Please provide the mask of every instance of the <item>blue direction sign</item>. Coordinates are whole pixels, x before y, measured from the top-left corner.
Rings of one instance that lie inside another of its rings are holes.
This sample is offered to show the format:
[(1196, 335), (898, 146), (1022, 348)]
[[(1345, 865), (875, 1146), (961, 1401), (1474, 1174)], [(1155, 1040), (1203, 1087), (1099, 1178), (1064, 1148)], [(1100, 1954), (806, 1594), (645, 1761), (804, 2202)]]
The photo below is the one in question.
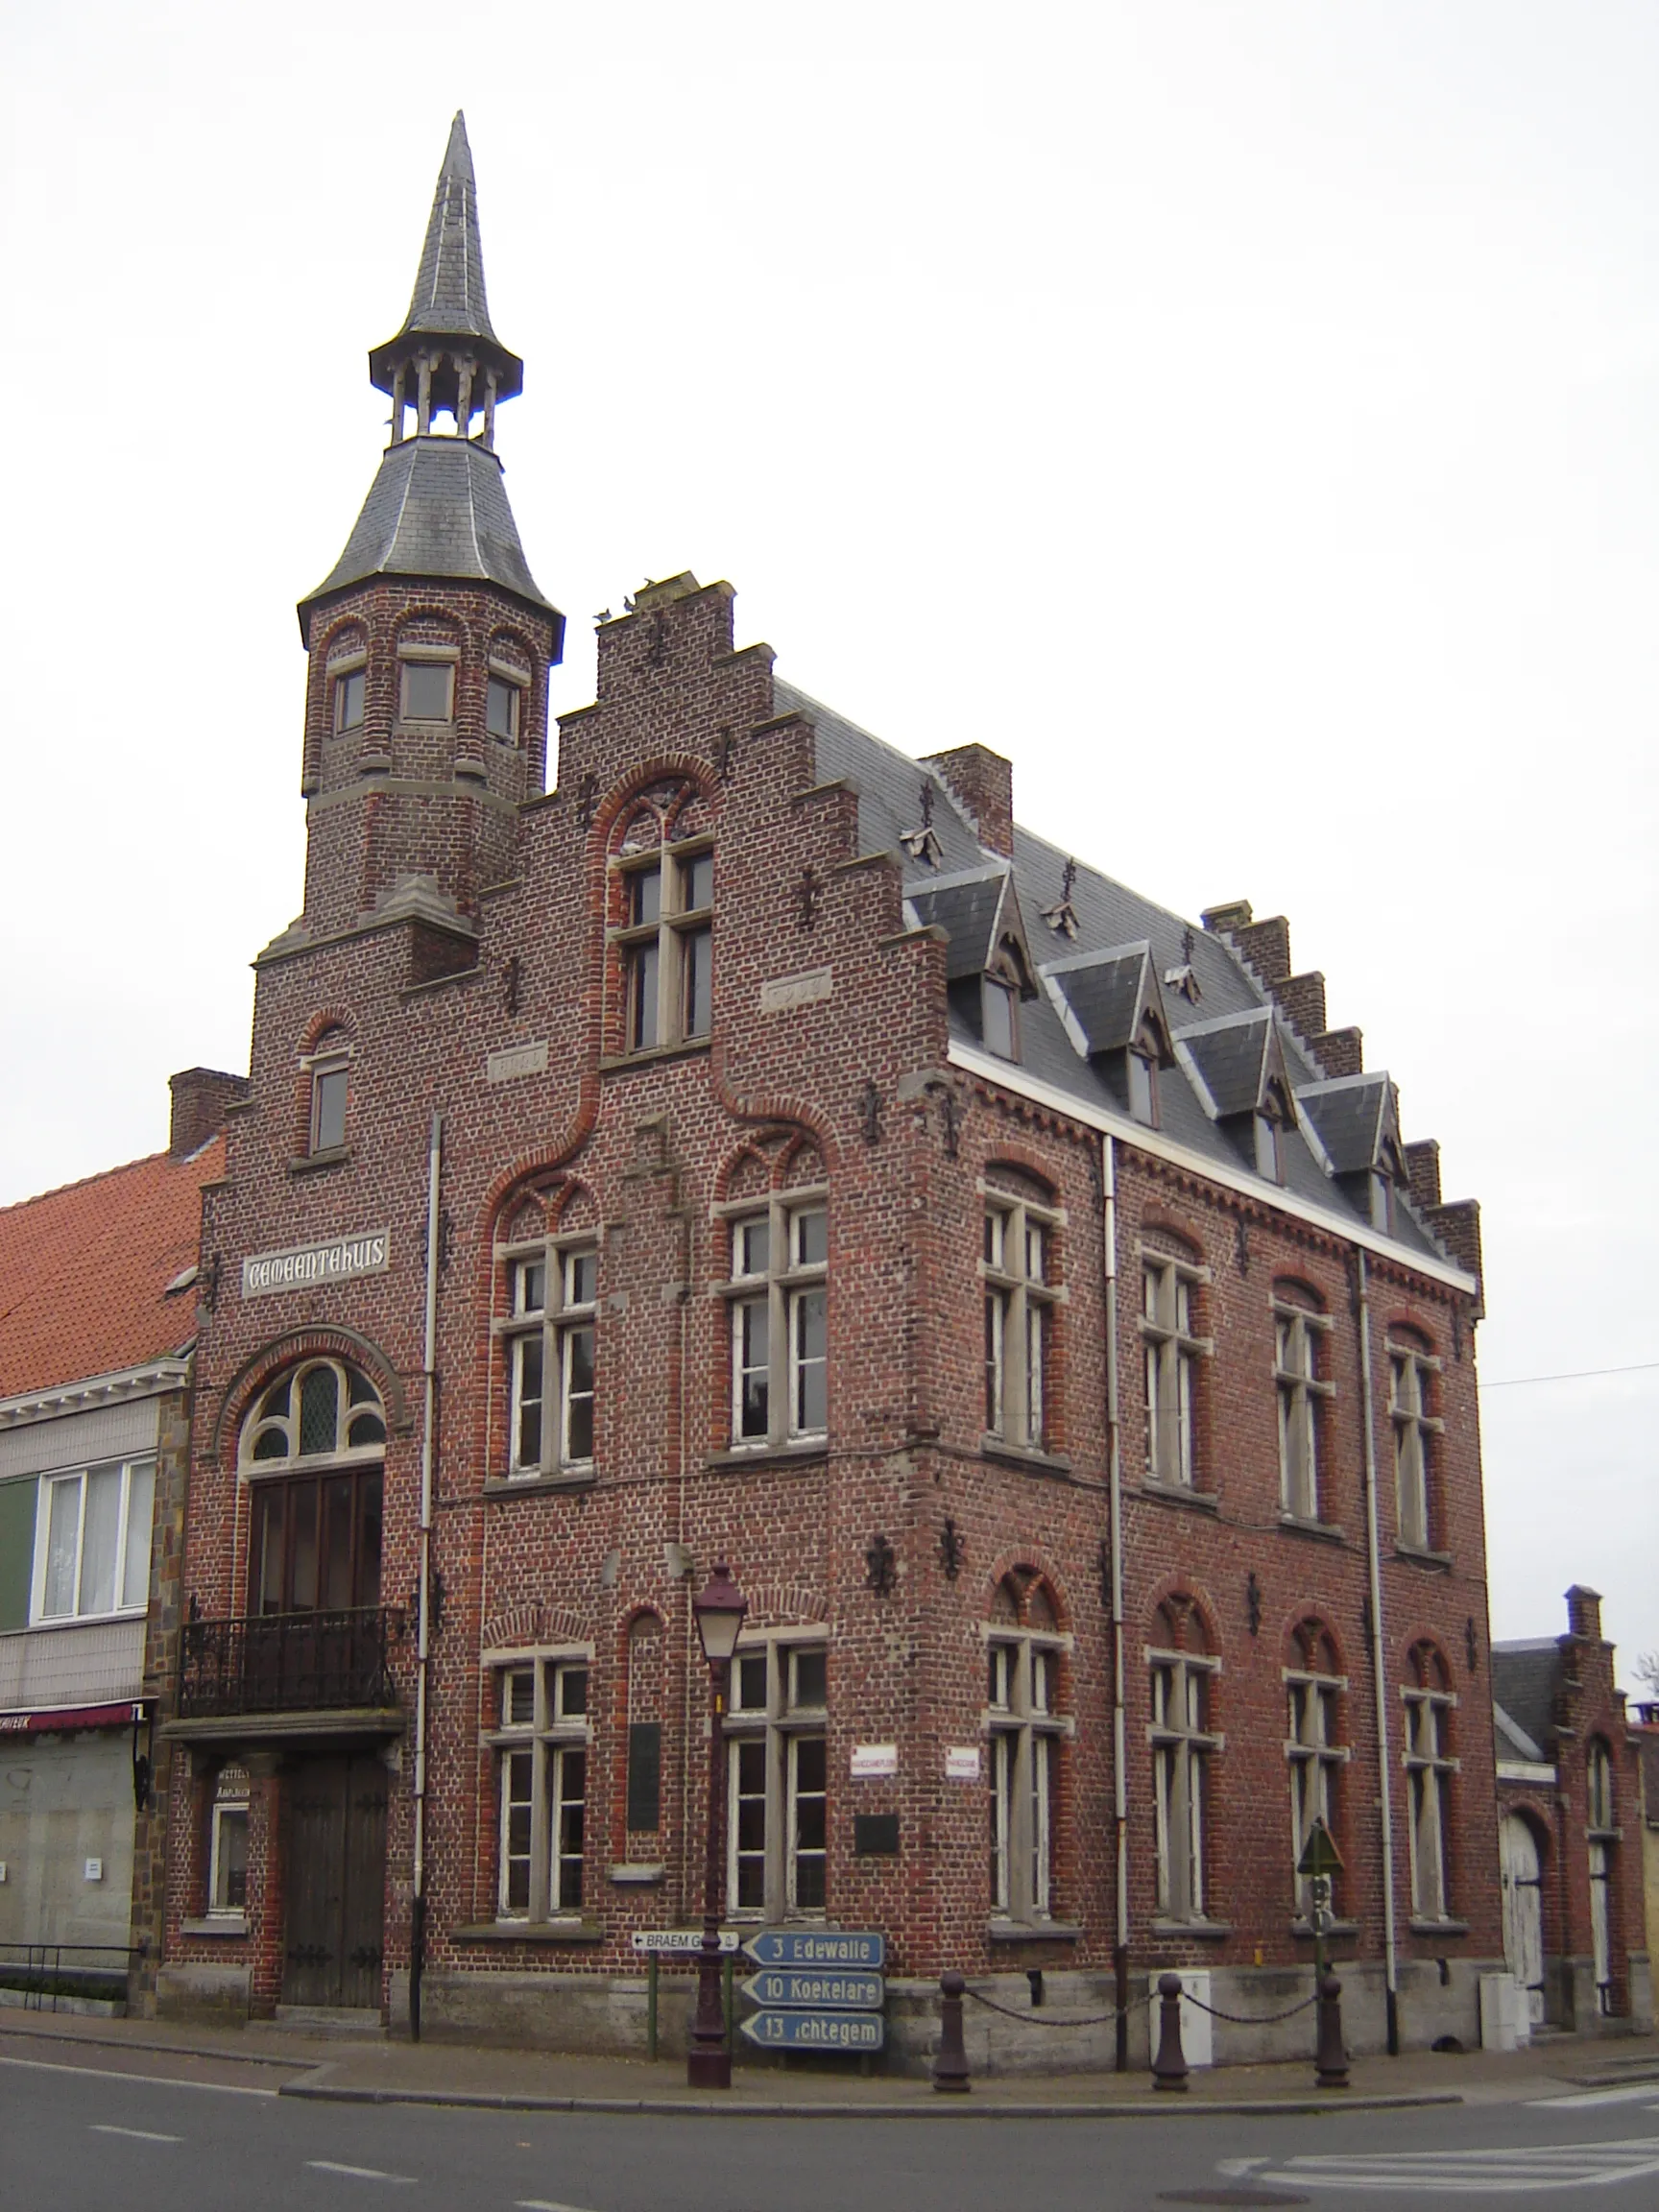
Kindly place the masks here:
[(760, 1966), (809, 1968), (859, 1968), (878, 1971), (884, 1965), (885, 1940), (881, 1933), (796, 1929), (763, 1932), (749, 1937), (743, 1946), (752, 1960)]
[(880, 1974), (856, 1970), (760, 1968), (742, 1984), (744, 1993), (756, 2006), (818, 2010), (880, 2010), (884, 2002), (884, 1981)]
[(740, 2033), (760, 2047), (859, 2053), (878, 2052), (884, 2048), (885, 2020), (876, 2012), (782, 2010), (761, 2009), (741, 2023)]

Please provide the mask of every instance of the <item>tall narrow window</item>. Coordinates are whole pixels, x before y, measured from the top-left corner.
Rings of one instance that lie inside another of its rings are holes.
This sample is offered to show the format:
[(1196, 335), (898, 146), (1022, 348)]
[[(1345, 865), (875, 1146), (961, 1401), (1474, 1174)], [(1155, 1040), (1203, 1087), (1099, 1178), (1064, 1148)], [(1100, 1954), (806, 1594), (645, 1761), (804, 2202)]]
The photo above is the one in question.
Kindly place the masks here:
[(588, 1719), (589, 1662), (584, 1654), (533, 1655), (496, 1670), (498, 1719), (490, 1738), (498, 1758), (497, 1911), (500, 1918), (535, 1922), (575, 1915), (583, 1906), (589, 1733)]
[(828, 1889), (827, 1649), (823, 1645), (778, 1639), (740, 1647), (733, 1663), (726, 1728), (728, 1760), (728, 1893), (738, 1917), (816, 1916), (826, 1910)]
[(1144, 1348), (1147, 1479), (1173, 1487), (1192, 1487), (1195, 1479), (1194, 1425), (1195, 1364), (1211, 1346), (1194, 1333), (1193, 1292), (1202, 1276), (1199, 1269), (1171, 1258), (1143, 1256), (1142, 1333)]
[(595, 1358), (598, 1258), (596, 1244), (585, 1239), (556, 1239), (510, 1261), (511, 1311), (504, 1326), (510, 1342), (509, 1472), (516, 1477), (587, 1473), (594, 1455)]
[(1587, 1766), (1587, 1815), (1593, 1970), (1599, 2011), (1608, 2017), (1616, 2010), (1616, 1993), (1613, 1976), (1612, 1898), (1614, 1862), (1618, 1841), (1612, 1764), (1607, 1745), (1599, 1739), (1590, 1745)]
[[(987, 1628), (987, 1700), (983, 1722), (989, 1741), (990, 1906), (995, 1916), (1033, 1924), (1052, 1917), (1058, 1744), (1070, 1727), (1060, 1711), (1059, 1671), (1066, 1640), (1054, 1630), (1052, 1611), (1039, 1591), (1023, 1609), (1018, 1585), (1011, 1581), (999, 1595), (998, 1620)], [(1023, 1617), (1041, 1619), (1042, 1627), (1014, 1626)]]
[(32, 1616), (36, 1622), (140, 1611), (148, 1604), (155, 1474), (154, 1461), (137, 1460), (42, 1479), (39, 1486)]
[(1276, 1295), (1273, 1308), (1275, 1334), (1275, 1383), (1277, 1396), (1282, 1510), (1290, 1518), (1311, 1522), (1321, 1519), (1320, 1446), (1324, 1403), (1331, 1395), (1332, 1385), (1320, 1373), (1329, 1323), (1326, 1317), (1283, 1295)]
[(1406, 1740), (1403, 1756), (1407, 1784), (1413, 1919), (1432, 1924), (1450, 1916), (1450, 1888), (1448, 1860), (1450, 1781), (1459, 1763), (1450, 1753), (1448, 1739), (1449, 1719), (1455, 1705), (1443, 1658), (1431, 1646), (1423, 1645), (1412, 1651), (1413, 1681), (1403, 1691)]
[(1151, 1715), (1148, 1735), (1152, 1756), (1156, 1910), (1162, 1917), (1176, 1921), (1200, 1920), (1206, 1916), (1206, 1830), (1209, 1759), (1221, 1745), (1211, 1725), (1212, 1676), (1217, 1662), (1193, 1646), (1200, 1632), (1195, 1614), (1175, 1622), (1164, 1608), (1159, 1619), (1166, 1637), (1179, 1631), (1185, 1640), (1180, 1647), (1151, 1647), (1148, 1652)]
[(335, 676), (333, 697), (333, 727), (336, 733), (343, 733), (361, 727), (365, 719), (366, 698), (366, 667), (360, 666), (343, 671)]
[(518, 738), (523, 689), (520, 683), (501, 674), (492, 673), (487, 680), (486, 729), (491, 735), (506, 743), (516, 743)]
[(1432, 1534), (1432, 1440), (1443, 1426), (1431, 1412), (1431, 1380), (1440, 1364), (1410, 1343), (1392, 1341), (1389, 1346), (1390, 1382), (1390, 1415), (1393, 1431), (1399, 1541), (1423, 1550), (1431, 1545)]
[(208, 1912), (211, 1917), (240, 1919), (246, 1911), (250, 1800), (250, 1781), (246, 1768), (231, 1763), (221, 1769), (216, 1782), (209, 1840)]
[(1337, 1670), (1336, 1655), (1329, 1634), (1314, 1621), (1297, 1630), (1304, 1665), (1285, 1671), (1288, 1729), (1286, 1744), (1291, 1801), (1291, 1859), (1297, 1915), (1309, 1919), (1312, 1911), (1311, 1879), (1296, 1871), (1316, 1820), (1334, 1836), (1337, 1822), (1339, 1778), (1350, 1754), (1339, 1739), (1339, 1700), (1346, 1694), (1347, 1682)]
[(817, 1439), (828, 1431), (828, 1214), (820, 1190), (787, 1192), (761, 1211), (736, 1214), (731, 1220), (732, 1278), (725, 1287), (731, 1313), (732, 1436), (734, 1447), (758, 1447)]
[(1046, 1391), (1053, 1310), (1059, 1294), (1051, 1280), (1052, 1235), (1058, 1216), (1052, 1209), (1010, 1190), (991, 1189), (986, 1193), (981, 1267), (984, 1288), (985, 1380), (985, 1428), (988, 1437), (1030, 1450), (1045, 1450), (1047, 1436)]
[(643, 856), (628, 855), (623, 863), (623, 923), (612, 935), (620, 951), (625, 994), (625, 1049), (634, 1053), (699, 1041), (710, 1034), (712, 1016), (712, 964), (713, 853), (707, 845), (682, 847), (664, 844)]

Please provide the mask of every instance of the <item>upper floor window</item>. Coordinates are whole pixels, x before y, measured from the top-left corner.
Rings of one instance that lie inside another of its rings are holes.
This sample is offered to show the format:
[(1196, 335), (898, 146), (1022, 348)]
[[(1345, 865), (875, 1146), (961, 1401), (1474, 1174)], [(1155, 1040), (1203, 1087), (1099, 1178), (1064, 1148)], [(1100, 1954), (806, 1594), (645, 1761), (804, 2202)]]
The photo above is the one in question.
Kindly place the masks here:
[(454, 660), (446, 659), (405, 659), (400, 663), (400, 710), (403, 721), (448, 722), (453, 718)]
[(1299, 1666), (1285, 1670), (1288, 1712), (1286, 1755), (1288, 1764), (1292, 1818), (1291, 1858), (1298, 1915), (1310, 1918), (1312, 1910), (1311, 1878), (1296, 1872), (1316, 1820), (1334, 1837), (1337, 1822), (1339, 1779), (1350, 1753), (1340, 1739), (1340, 1701), (1347, 1689), (1330, 1635), (1317, 1622), (1306, 1622), (1297, 1631)]
[(311, 1065), (311, 1110), (310, 1151), (317, 1154), (343, 1147), (346, 1138), (349, 1081), (349, 1061), (344, 1055), (318, 1057)]
[(338, 672), (333, 681), (333, 727), (336, 733), (342, 733), (360, 727), (365, 720), (367, 671), (365, 666), (358, 666)]
[(748, 1918), (822, 1914), (826, 1907), (828, 1852), (827, 1649), (822, 1642), (778, 1638), (741, 1643), (731, 1667), (731, 1695), (725, 1722), (728, 1770), (728, 1897), (733, 1916)]
[(1403, 1755), (1408, 1793), (1412, 1918), (1434, 1923), (1450, 1914), (1449, 1841), (1451, 1837), (1450, 1782), (1458, 1766), (1449, 1747), (1449, 1722), (1455, 1702), (1444, 1660), (1431, 1644), (1416, 1646), (1411, 1655), (1412, 1681), (1402, 1690), (1407, 1732)]
[(1052, 1283), (1053, 1232), (1059, 1217), (1053, 1209), (1015, 1190), (990, 1187), (986, 1192), (981, 1267), (984, 1288), (985, 1430), (990, 1437), (1033, 1450), (1044, 1450), (1048, 1427), (1046, 1399), (1053, 1309), (1059, 1292)]
[(537, 1922), (577, 1913), (583, 1905), (590, 1731), (589, 1719), (589, 1658), (582, 1653), (534, 1657), (496, 1670), (497, 1725), (490, 1736), (498, 1761), (497, 1912), (500, 1918)]
[(1321, 1372), (1330, 1326), (1329, 1318), (1283, 1292), (1276, 1292), (1273, 1307), (1275, 1336), (1275, 1381), (1277, 1401), (1282, 1510), (1291, 1518), (1314, 1522), (1321, 1518), (1320, 1477), (1322, 1421), (1333, 1385)]
[(255, 1479), (252, 1492), (248, 1611), (264, 1615), (371, 1608), (379, 1604), (382, 1517), (382, 1467), (387, 1430), (382, 1401), (367, 1376), (344, 1362), (325, 1358), (302, 1362), (267, 1387), (243, 1425), (240, 1464)]
[(1178, 1617), (1166, 1606), (1160, 1608), (1156, 1645), (1148, 1649), (1151, 1711), (1148, 1737), (1152, 1751), (1156, 1911), (1166, 1919), (1195, 1920), (1206, 1917), (1207, 1805), (1210, 1758), (1222, 1744), (1211, 1722), (1212, 1680), (1219, 1663), (1205, 1650), (1202, 1625), (1190, 1608)]
[(1393, 1431), (1399, 1541), (1409, 1546), (1428, 1549), (1431, 1540), (1432, 1443), (1443, 1424), (1431, 1413), (1432, 1378), (1438, 1372), (1439, 1362), (1408, 1340), (1389, 1340), (1390, 1415)]
[(723, 1287), (730, 1303), (733, 1444), (755, 1447), (820, 1437), (827, 1432), (828, 1335), (827, 1325), (828, 1218), (823, 1190), (797, 1190), (781, 1195), (760, 1211), (735, 1213), (730, 1220), (732, 1280)]
[(521, 1477), (589, 1469), (593, 1459), (598, 1253), (592, 1239), (555, 1240), (510, 1262), (510, 1473)]
[(32, 1619), (39, 1622), (143, 1611), (148, 1603), (155, 1477), (154, 1461), (143, 1459), (41, 1478), (38, 1494)]
[(1158, 1062), (1150, 1051), (1134, 1046), (1126, 1054), (1127, 1089), (1130, 1115), (1136, 1121), (1150, 1127), (1158, 1125)]
[(1587, 1825), (1592, 1832), (1611, 1832), (1617, 1827), (1616, 1818), (1612, 1762), (1606, 1744), (1599, 1739), (1590, 1745), (1587, 1771)]
[(487, 678), (486, 727), (490, 734), (504, 742), (516, 743), (519, 735), (523, 685), (505, 674), (493, 672)]
[(1211, 1348), (1195, 1332), (1194, 1294), (1204, 1271), (1173, 1257), (1143, 1255), (1141, 1331), (1144, 1347), (1147, 1479), (1175, 1487), (1192, 1487), (1195, 1478), (1194, 1429), (1196, 1361)]
[(661, 846), (642, 854), (626, 854), (622, 862), (623, 922), (612, 935), (621, 950), (624, 981), (626, 1050), (637, 1052), (700, 1040), (710, 1033), (712, 1004), (711, 938), (714, 853), (706, 842)]
[(1066, 1646), (1046, 1593), (1037, 1585), (1022, 1607), (1019, 1588), (1011, 1582), (998, 1592), (996, 1621), (987, 1627), (987, 1703), (982, 1724), (989, 1738), (991, 1767), (989, 1791), (991, 1905), (996, 1915), (1029, 1922), (1046, 1920), (1052, 1913), (1058, 1745), (1069, 1727), (1060, 1705), (1061, 1658)]

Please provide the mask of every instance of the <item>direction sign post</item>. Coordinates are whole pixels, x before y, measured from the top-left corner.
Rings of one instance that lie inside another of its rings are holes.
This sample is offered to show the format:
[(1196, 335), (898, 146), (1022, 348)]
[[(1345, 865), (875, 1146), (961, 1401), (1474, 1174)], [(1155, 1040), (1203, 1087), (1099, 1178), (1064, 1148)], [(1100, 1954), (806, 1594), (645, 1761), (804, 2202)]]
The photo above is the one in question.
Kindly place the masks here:
[(743, 1947), (758, 1968), (745, 1985), (745, 1994), (757, 2009), (742, 2023), (741, 2033), (759, 2048), (854, 2053), (866, 2056), (885, 2048), (884, 1936), (878, 1932), (795, 1929), (765, 1931), (749, 1937)]
[(885, 1965), (885, 1937), (878, 1932), (851, 1932), (817, 1929), (764, 1931), (749, 1937), (743, 1947), (757, 1965), (787, 1967), (855, 1967), (878, 1971)]
[(760, 2048), (826, 2051), (838, 2053), (874, 2054), (884, 2049), (885, 2022), (877, 2012), (827, 2012), (765, 2009), (758, 2010), (741, 2024), (741, 2034)]

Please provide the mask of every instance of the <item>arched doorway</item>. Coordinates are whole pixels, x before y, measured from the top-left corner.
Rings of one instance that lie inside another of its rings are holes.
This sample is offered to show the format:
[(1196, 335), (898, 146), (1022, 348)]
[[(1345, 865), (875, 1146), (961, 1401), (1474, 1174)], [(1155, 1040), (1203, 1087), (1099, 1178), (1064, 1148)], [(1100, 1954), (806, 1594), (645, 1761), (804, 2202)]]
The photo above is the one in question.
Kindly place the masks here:
[(1529, 2019), (1534, 2026), (1541, 2025), (1545, 2018), (1541, 1869), (1537, 1837), (1531, 1824), (1523, 1815), (1510, 1813), (1501, 1822), (1501, 1868), (1504, 1951), (1507, 1969), (1526, 1990)]

